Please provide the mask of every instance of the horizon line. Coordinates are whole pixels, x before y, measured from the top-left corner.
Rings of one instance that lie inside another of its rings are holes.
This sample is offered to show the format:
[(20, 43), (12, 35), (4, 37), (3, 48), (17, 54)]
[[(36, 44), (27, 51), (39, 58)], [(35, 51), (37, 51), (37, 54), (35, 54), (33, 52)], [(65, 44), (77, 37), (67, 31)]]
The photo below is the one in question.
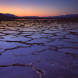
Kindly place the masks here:
[(56, 15), (50, 16), (30, 16), (32, 15), (28, 16), (24, 15), (24, 16), (21, 15), (21, 16), (11, 13), (1, 13), (4, 14), (10, 14), (14, 15), (18, 17), (47, 17), (59, 16), (67, 15), (71, 15), (78, 14), (78, 13), (77, 13), (65, 14)]

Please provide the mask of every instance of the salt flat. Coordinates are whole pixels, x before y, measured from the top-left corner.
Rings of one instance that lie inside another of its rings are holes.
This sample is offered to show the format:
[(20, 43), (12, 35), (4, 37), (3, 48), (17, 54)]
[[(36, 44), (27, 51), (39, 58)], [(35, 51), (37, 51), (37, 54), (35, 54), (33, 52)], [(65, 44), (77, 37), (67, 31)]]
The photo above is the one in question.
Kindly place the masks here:
[(78, 23), (76, 22), (54, 22), (51, 20), (27, 20), (21, 21), (21, 20), (19, 21), (4, 21), (0, 22), (0, 78), (78, 78)]

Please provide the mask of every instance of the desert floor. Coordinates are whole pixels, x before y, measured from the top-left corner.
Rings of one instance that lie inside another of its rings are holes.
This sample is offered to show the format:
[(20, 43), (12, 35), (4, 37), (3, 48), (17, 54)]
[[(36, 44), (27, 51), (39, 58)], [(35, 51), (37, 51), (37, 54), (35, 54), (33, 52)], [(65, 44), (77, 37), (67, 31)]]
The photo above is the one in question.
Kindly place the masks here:
[(72, 22), (54, 22), (51, 20), (23, 20), (25, 21), (20, 20), (18, 21), (1, 21), (0, 24), (0, 78), (78, 78), (78, 23)]

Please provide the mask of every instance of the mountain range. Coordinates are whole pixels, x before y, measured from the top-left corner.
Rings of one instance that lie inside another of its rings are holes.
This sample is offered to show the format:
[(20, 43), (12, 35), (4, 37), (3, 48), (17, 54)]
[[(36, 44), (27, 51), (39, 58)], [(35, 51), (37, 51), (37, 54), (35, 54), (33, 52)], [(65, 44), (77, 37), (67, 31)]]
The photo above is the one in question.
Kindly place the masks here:
[(63, 19), (61, 18), (67, 19), (71, 18), (76, 19), (78, 19), (78, 14), (71, 14), (58, 16), (51, 16), (45, 17), (33, 16), (29, 16), (19, 17), (13, 14), (7, 14), (9, 13), (3, 14), (5, 13), (0, 13), (0, 20), (8, 20), (21, 19)]
[(18, 16), (14, 16), (16, 15), (5, 13), (7, 14), (0, 13), (0, 20), (12, 20), (18, 18)]

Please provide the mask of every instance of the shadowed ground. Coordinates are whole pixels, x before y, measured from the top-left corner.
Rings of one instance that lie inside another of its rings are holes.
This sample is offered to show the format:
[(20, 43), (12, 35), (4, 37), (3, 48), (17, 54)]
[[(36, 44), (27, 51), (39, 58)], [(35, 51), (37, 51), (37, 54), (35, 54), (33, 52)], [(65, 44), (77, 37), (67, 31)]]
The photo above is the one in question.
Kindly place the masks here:
[(21, 21), (23, 20), (17, 21), (1, 21), (0, 24), (0, 78), (78, 78), (78, 23), (74, 22), (52, 22), (54, 21), (47, 19), (49, 20), (27, 20)]

